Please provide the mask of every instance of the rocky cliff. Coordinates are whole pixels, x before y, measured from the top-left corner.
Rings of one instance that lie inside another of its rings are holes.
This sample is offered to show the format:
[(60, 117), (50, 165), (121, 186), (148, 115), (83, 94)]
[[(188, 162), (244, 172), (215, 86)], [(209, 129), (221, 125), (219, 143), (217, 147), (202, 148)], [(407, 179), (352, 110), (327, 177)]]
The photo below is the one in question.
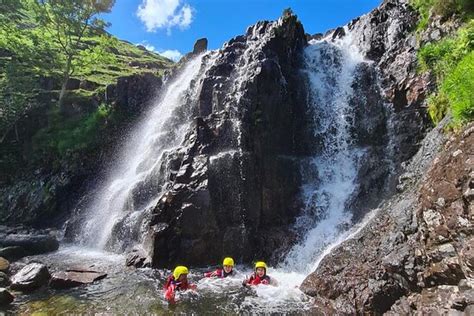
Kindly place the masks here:
[(293, 15), (274, 22), (260, 22), (248, 29), (246, 34), (232, 39), (216, 54), (214, 63), (207, 72), (200, 92), (194, 122), (182, 146), (174, 155), (172, 174), (167, 190), (154, 210), (147, 247), (150, 251), (153, 266), (171, 266), (177, 262), (192, 264), (209, 264), (230, 253), (241, 262), (259, 258), (270, 258), (275, 252), (291, 242), (290, 225), (295, 216), (299, 181), (298, 157), (305, 155), (304, 131), (305, 119), (304, 87), (301, 75), (298, 70), (301, 66), (301, 54), (306, 41), (302, 26)]
[[(352, 314), (372, 313), (379, 314), (387, 312), (395, 314), (464, 312), (470, 315), (473, 302), (471, 281), (472, 256), (470, 252), (472, 229), (471, 181), (472, 165), (472, 127), (468, 127), (458, 135), (445, 141), (441, 126), (433, 130), (425, 137), (427, 122), (424, 108), (425, 98), (434, 87), (433, 78), (428, 74), (419, 75), (416, 70), (416, 52), (419, 44), (414, 29), (418, 17), (405, 1), (386, 1), (371, 13), (353, 21), (349, 26), (364, 53), (374, 62), (380, 80), (380, 86), (393, 110), (389, 126), (394, 151), (393, 162), (394, 174), (402, 176), (393, 178), (387, 197), (394, 193), (396, 185), (398, 193), (370, 213), (373, 217), (363, 229), (326, 256), (315, 271), (306, 278), (301, 287), (304, 292), (315, 297), (317, 306), (327, 313)], [(432, 34), (449, 34), (453, 29), (453, 23), (441, 24), (437, 21), (419, 36), (422, 41), (433, 40)], [(371, 201), (371, 195), (360, 194), (354, 205)], [(417, 151), (423, 138), (422, 146), (410, 162), (404, 162)]]

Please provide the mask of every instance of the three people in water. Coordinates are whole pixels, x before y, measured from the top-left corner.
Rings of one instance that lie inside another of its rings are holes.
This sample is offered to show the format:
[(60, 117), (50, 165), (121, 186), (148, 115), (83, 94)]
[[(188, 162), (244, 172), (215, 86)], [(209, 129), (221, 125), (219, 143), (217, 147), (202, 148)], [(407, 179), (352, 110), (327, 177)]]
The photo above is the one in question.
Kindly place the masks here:
[[(189, 282), (187, 278), (189, 271), (187, 267), (183, 266), (177, 266), (172, 273), (167, 279), (164, 286), (164, 292), (165, 298), (169, 303), (174, 304), (175, 302), (175, 295), (177, 291), (192, 290), (196, 290), (196, 285)], [(248, 287), (262, 284), (265, 285), (272, 285), (276, 286), (277, 284), (276, 280), (267, 275), (267, 266), (265, 262), (260, 261), (255, 263), (255, 268), (253, 273), (243, 281), (242, 285)], [(222, 267), (215, 270), (204, 273), (204, 277), (209, 278), (224, 278), (234, 275), (234, 259), (227, 257), (223, 260)]]

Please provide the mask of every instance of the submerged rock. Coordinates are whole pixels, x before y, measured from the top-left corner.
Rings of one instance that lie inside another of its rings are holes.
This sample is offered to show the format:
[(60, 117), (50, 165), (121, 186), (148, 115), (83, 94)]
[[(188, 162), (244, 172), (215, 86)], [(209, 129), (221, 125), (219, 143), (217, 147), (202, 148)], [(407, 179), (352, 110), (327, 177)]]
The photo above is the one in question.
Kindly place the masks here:
[(8, 272), (8, 271), (10, 267), (10, 265), (9, 261), (2, 257), (0, 257), (0, 272), (4, 272), (4, 273)]
[(14, 301), (14, 296), (7, 290), (5, 288), (1, 288), (0, 286), (0, 306), (4, 306), (9, 304)]
[(0, 287), (6, 287), (10, 285), (11, 283), (11, 282), (7, 274), (3, 272), (0, 272)]
[(97, 271), (87, 270), (72, 269), (69, 270), (53, 273), (49, 284), (51, 287), (60, 289), (69, 288), (91, 283), (105, 278), (108, 274), (101, 272)]
[(51, 276), (46, 266), (40, 263), (30, 263), (24, 267), (12, 277), (11, 282), (12, 280), (11, 288), (15, 290), (23, 291), (24, 292), (31, 291), (40, 287), (47, 284)]

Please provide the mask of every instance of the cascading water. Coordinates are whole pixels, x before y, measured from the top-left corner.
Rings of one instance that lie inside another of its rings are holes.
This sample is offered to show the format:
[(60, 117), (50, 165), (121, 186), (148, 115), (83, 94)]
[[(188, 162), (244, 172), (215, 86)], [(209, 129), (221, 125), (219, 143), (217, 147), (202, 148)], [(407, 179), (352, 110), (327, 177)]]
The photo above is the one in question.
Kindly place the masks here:
[(353, 94), (352, 83), (357, 79), (356, 72), (357, 66), (365, 61), (351, 41), (351, 35), (346, 28), (346, 35), (341, 39), (312, 41), (305, 51), (305, 72), (308, 78), (310, 90), (309, 101), (309, 107), (314, 118), (313, 122), (315, 155), (302, 164), (302, 173), (304, 184), (302, 189), (305, 205), (303, 213), (296, 221), (295, 229), (303, 236), (302, 241), (291, 249), (282, 265), (283, 270), (296, 271), (305, 275), (313, 271), (317, 266), (326, 248), (341, 238), (352, 225), (352, 215), (346, 205), (356, 186), (355, 182), (358, 169), (358, 161), (363, 154), (362, 150), (354, 146), (350, 130), (354, 121), (354, 107), (350, 103)]
[(81, 244), (101, 249), (122, 250), (133, 245), (134, 241), (138, 243), (141, 236), (141, 223), (146, 215), (146, 210), (155, 205), (165, 182), (166, 170), (163, 170), (163, 163), (167, 153), (180, 145), (189, 126), (195, 106), (194, 102), (204, 72), (201, 68), (203, 60), (203, 54), (189, 61), (177, 78), (167, 85), (166, 89), (161, 98), (137, 127), (125, 146), (108, 178), (97, 192), (88, 207), (81, 231), (78, 239)]

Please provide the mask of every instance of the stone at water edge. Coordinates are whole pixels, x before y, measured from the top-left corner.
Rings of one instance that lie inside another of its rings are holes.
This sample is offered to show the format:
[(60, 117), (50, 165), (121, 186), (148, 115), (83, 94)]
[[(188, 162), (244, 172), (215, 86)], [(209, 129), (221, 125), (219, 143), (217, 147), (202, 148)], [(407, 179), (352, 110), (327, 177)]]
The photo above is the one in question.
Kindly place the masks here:
[(105, 273), (96, 271), (78, 270), (68, 270), (54, 273), (53, 274), (49, 284), (51, 287), (60, 289), (69, 288), (91, 283), (103, 279), (108, 275)]
[(51, 276), (46, 266), (40, 263), (30, 263), (24, 267), (16, 274), (12, 278), (12, 282), (11, 289), (16, 290), (27, 292), (35, 289), (47, 284)]
[(0, 288), (0, 306), (2, 306), (10, 304), (14, 300), (14, 296), (7, 290), (4, 288)]
[(6, 272), (4, 273), (8, 272), (9, 268), (10, 268), (10, 264), (9, 261), (2, 257), (0, 257), (0, 272)]
[(2, 234), (0, 237), (0, 247), (14, 247), (12, 246), (21, 247), (25, 251), (25, 255), (31, 255), (40, 254), (57, 250), (59, 247), (59, 243), (57, 239), (53, 236), (44, 234), (39, 235), (27, 234)]
[(10, 261), (15, 261), (24, 257), (28, 255), (27, 254), (25, 250), (21, 247), (17, 246), (8, 246), (10, 247), (1, 248), (0, 251), (0, 256)]
[(0, 272), (0, 287), (6, 287), (10, 285), (11, 283), (10, 279), (9, 279), (8, 275), (3, 272)]

